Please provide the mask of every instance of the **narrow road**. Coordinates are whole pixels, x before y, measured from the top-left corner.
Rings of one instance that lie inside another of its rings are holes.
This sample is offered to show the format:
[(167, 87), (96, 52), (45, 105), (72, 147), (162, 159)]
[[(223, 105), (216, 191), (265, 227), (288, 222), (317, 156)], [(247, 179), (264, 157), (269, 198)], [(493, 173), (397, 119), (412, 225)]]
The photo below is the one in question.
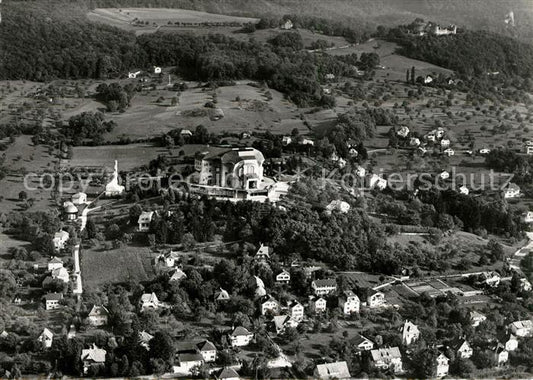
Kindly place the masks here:
[(517, 250), (509, 260), (509, 267), (518, 273), (518, 274), (523, 275), (520, 265), (522, 259), (529, 254), (530, 251), (533, 250), (533, 232), (526, 232), (527, 237), (529, 241), (523, 247)]

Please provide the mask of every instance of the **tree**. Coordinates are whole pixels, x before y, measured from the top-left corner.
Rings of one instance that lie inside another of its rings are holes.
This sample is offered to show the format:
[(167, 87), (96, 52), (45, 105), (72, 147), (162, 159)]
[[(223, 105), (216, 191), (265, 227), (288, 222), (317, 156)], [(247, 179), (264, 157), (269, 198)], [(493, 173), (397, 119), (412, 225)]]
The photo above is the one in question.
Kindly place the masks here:
[(150, 350), (149, 353), (151, 358), (159, 358), (172, 365), (175, 353), (175, 349), (172, 337), (168, 333), (161, 331), (157, 331), (154, 335), (153, 339), (149, 343)]
[(475, 367), (471, 360), (458, 357), (452, 361), (451, 360), (450, 367), (450, 374), (462, 378), (467, 378), (475, 369)]
[(129, 210), (129, 221), (130, 225), (137, 225), (138, 221), (138, 219), (142, 213), (143, 211), (141, 206), (137, 204), (134, 204)]

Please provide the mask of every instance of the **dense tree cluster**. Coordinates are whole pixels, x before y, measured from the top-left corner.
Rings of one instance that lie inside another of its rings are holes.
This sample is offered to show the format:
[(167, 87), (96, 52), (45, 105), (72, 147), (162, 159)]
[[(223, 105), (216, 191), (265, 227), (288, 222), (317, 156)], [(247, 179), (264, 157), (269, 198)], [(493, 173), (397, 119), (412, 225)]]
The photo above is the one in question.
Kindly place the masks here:
[(106, 83), (102, 83), (96, 87), (96, 98), (102, 102), (107, 105), (108, 110), (112, 112), (118, 110), (122, 112), (130, 105), (130, 102), (135, 92), (139, 89), (137, 85), (129, 83), (122, 87), (119, 83), (112, 83), (108, 85)]
[(102, 142), (104, 133), (112, 131), (115, 125), (115, 121), (104, 121), (104, 115), (100, 112), (83, 112), (83, 113), (73, 116), (69, 120), (68, 125), (63, 126), (62, 130), (63, 134), (66, 138), (70, 139), (73, 145), (81, 145), (86, 140), (91, 140), (93, 144), (97, 145)]

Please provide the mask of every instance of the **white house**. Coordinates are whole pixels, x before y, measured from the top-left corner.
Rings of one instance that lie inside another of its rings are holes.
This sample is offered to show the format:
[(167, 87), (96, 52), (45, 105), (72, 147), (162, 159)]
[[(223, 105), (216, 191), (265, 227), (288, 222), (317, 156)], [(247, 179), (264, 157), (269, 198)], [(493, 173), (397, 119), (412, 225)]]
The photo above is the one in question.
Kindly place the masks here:
[(430, 75), (426, 75), (424, 79), (424, 84), (428, 84), (433, 82), (433, 77)]
[(232, 332), (229, 337), (232, 347), (240, 347), (247, 346), (253, 340), (254, 334), (250, 332), (245, 328), (241, 326), (237, 326)]
[(157, 66), (155, 66), (153, 67), (154, 73), (155, 74), (161, 74), (162, 70), (161, 67)]
[(213, 362), (216, 360), (217, 350), (213, 343), (207, 340), (203, 341), (198, 344), (198, 349), (203, 358), (206, 363)]
[(290, 281), (290, 279), (291, 277), (289, 272), (285, 270), (281, 271), (276, 277), (276, 282), (284, 284), (288, 284)]
[(369, 178), (368, 182), (371, 189), (375, 188), (379, 190), (383, 190), (387, 187), (388, 183), (386, 179), (383, 178), (376, 174), (372, 174)]
[(489, 154), (491, 150), (487, 148), (483, 148), (479, 149), (478, 153), (482, 155), (484, 155)]
[(141, 312), (142, 311), (149, 309), (153, 309), (155, 310), (159, 308), (160, 304), (160, 303), (155, 293), (151, 292), (153, 293), (146, 293), (141, 296), (140, 304), (141, 308)]
[(292, 142), (292, 138), (289, 136), (283, 136), (282, 141), (282, 145), (286, 146), (287, 145), (291, 144)]
[(494, 350), (494, 355), (497, 366), (501, 366), (507, 363), (509, 354), (505, 347), (500, 343), (499, 342)]
[(533, 211), (526, 211), (522, 216), (522, 221), (525, 223), (533, 223)]
[(71, 200), (74, 205), (83, 205), (87, 203), (87, 194), (83, 193), (84, 192), (79, 192), (73, 195), (72, 194)]
[(53, 341), (54, 334), (47, 328), (44, 328), (43, 332), (40, 334), (37, 340), (42, 345), (43, 349), (46, 349), (51, 348)]
[(150, 229), (150, 225), (153, 218), (154, 212), (152, 211), (148, 211), (150, 212), (143, 211), (145, 212), (142, 212), (138, 219), (138, 231), (141, 232), (148, 232)]
[(359, 165), (355, 171), (355, 174), (360, 178), (364, 178), (366, 174), (366, 169), (364, 167), (360, 166)]
[(443, 353), (439, 353), (441, 354), (436, 358), (436, 365), (437, 363), (436, 370), (436, 377), (443, 377), (448, 375), (449, 369), (449, 360)]
[(477, 327), (478, 326), (488, 318), (484, 315), (476, 311), (472, 311), (471, 313), (470, 311), (470, 317), (472, 324), (473, 327)]
[(293, 301), (289, 302), (288, 307), (290, 315), (291, 318), (299, 322), (303, 320), (304, 312), (304, 306), (302, 305), (297, 301), (293, 300)]
[(467, 186), (463, 185), (459, 188), (459, 193), (465, 195), (469, 195), (469, 190)]
[(529, 281), (529, 280), (525, 278), (521, 278), (520, 281), (520, 290), (526, 292), (528, 292), (532, 290), (532, 285)]
[(515, 335), (511, 334), (509, 334), (502, 339), (502, 342), (506, 350), (510, 352), (513, 351), (515, 351), (518, 347), (518, 341)]
[(182, 270), (178, 268), (177, 268), (169, 279), (170, 282), (174, 282), (174, 281), (178, 282), (186, 278), (188, 278), (187, 277), (186, 273)]
[(410, 140), (410, 146), (416, 147), (420, 146), (421, 143), (419, 138), (413, 137)]
[(288, 315), (276, 315), (278, 316), (274, 316), (272, 320), (275, 330), (277, 334), (281, 334), (287, 327), (296, 329), (300, 322), (292, 318)]
[(270, 312), (271, 313), (276, 314), (279, 312), (280, 306), (277, 300), (270, 295), (263, 297), (260, 304), (261, 312), (262, 315), (265, 315)]
[(448, 148), (443, 151), (444, 156), (445, 155), (449, 157), (452, 156), (456, 155), (455, 154), (455, 151), (453, 149), (449, 148)]
[(524, 145), (524, 152), (528, 155), (533, 155), (533, 141), (527, 141)]
[(149, 342), (155, 337), (144, 330), (140, 332), (139, 333), (139, 344), (143, 347), (148, 351), (150, 350)]
[(261, 243), (260, 247), (259, 248), (254, 257), (254, 260), (259, 261), (268, 261), (270, 258), (270, 248)]
[(173, 372), (178, 373), (182, 375), (190, 375), (192, 374), (191, 370), (196, 367), (200, 367), (204, 364), (204, 360), (202, 355), (198, 353), (180, 353), (178, 356), (178, 365), (173, 365)]
[(59, 258), (55, 257), (51, 257), (53, 258), (48, 262), (48, 271), (52, 271), (63, 267), (63, 261)]
[(83, 373), (86, 374), (88, 373), (90, 368), (94, 366), (104, 366), (105, 364), (106, 350), (98, 348), (94, 343), (91, 348), (87, 349), (82, 349), (82, 352), (80, 358), (83, 364)]
[(283, 30), (289, 30), (293, 28), (294, 26), (293, 22), (289, 19), (286, 20), (286, 21), (281, 24), (280, 28)]
[(372, 290), (369, 294), (367, 298), (367, 305), (369, 308), (373, 308), (382, 307), (386, 302), (384, 293), (377, 291)]
[(91, 310), (88, 316), (88, 320), (91, 325), (94, 326), (103, 326), (107, 324), (108, 323), (109, 313), (105, 306), (100, 306), (94, 305)]
[(339, 304), (345, 315), (350, 315), (353, 313), (359, 313), (360, 309), (360, 300), (358, 296), (354, 292), (350, 290), (343, 291), (343, 296), (339, 299)]
[(511, 198), (515, 198), (520, 197), (521, 194), (520, 187), (514, 183), (509, 183), (509, 184), (503, 191), (503, 197), (506, 199)]
[(215, 301), (220, 302), (228, 301), (230, 298), (229, 293), (225, 290), (221, 288), (220, 288), (218, 292), (215, 293)]
[(442, 171), (439, 175), (439, 178), (443, 180), (449, 179), (450, 177), (450, 173), (447, 171), (446, 170)]
[(398, 136), (405, 138), (408, 136), (410, 131), (408, 127), (407, 126), (403, 126), (396, 132)]
[(345, 379), (350, 379), (351, 377), (346, 361), (339, 361), (341, 362), (326, 363), (317, 365), (314, 371), (313, 376), (314, 378), (319, 379), (331, 380), (336, 379), (340, 380)]
[(314, 146), (314, 141), (310, 139), (306, 138), (304, 138), (300, 140), (299, 144), (302, 145), (310, 145)]
[(326, 207), (326, 212), (330, 215), (333, 211), (337, 211), (342, 213), (346, 213), (350, 210), (350, 206), (347, 202), (339, 200), (332, 200)]
[(70, 278), (70, 276), (66, 268), (62, 267), (60, 268), (59, 268), (52, 270), (51, 275), (53, 279), (56, 279), (61, 281), (65, 283), (68, 283)]
[(383, 369), (392, 369), (395, 374), (403, 372), (403, 364), (401, 355), (400, 351), (398, 347), (393, 347), (389, 348), (384, 348), (371, 350), (371, 357), (374, 364), (376, 368)]
[(309, 303), (310, 308), (313, 312), (317, 313), (321, 313), (326, 311), (327, 306), (327, 302), (324, 298), (318, 297), (320, 298), (312, 298)]
[(45, 310), (51, 310), (56, 309), (60, 307), (59, 300), (60, 302), (63, 298), (63, 294), (59, 293), (49, 293), (44, 296), (45, 302)]
[(420, 333), (418, 326), (407, 320), (406, 320), (402, 328), (402, 343), (407, 346), (419, 339)]
[(64, 213), (66, 220), (76, 220), (78, 217), (78, 209), (72, 202), (68, 201), (64, 203), (63, 208)]
[(450, 146), (451, 142), (449, 139), (442, 139), (440, 142), (441, 147), (444, 148), (448, 148)]
[(358, 336), (354, 338), (352, 342), (358, 350), (363, 351), (369, 351), (373, 349), (374, 347), (374, 343), (370, 340), (362, 335), (358, 335)]
[(470, 358), (473, 354), (473, 350), (470, 345), (465, 339), (462, 339), (457, 342), (453, 348), (455, 349), (457, 356), (461, 358), (466, 359)]
[(320, 280), (316, 280), (312, 281), (311, 286), (315, 294), (315, 295), (320, 296), (329, 294), (336, 291), (337, 287), (336, 280), (334, 279), (318, 279)]
[(496, 272), (493, 271), (489, 272), (484, 272), (480, 275), (481, 281), (480, 280), (481, 283), (491, 287), (496, 287), (500, 284), (501, 280), (501, 276)]
[(517, 321), (513, 322), (509, 325), (509, 329), (515, 336), (520, 337), (527, 337), (532, 336), (533, 332), (533, 322), (530, 320), (520, 320), (522, 321)]

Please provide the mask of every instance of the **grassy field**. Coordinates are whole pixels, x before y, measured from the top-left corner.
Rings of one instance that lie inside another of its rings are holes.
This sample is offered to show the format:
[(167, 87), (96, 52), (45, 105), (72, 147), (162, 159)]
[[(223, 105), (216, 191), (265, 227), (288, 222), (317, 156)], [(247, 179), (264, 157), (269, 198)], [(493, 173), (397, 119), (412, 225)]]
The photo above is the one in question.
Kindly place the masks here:
[(119, 249), (115, 249), (107, 251), (100, 248), (83, 250), (81, 254), (81, 261), (82, 275), (85, 287), (93, 288), (98, 288), (107, 283), (111, 283), (132, 281), (139, 282), (148, 280), (155, 275), (151, 263), (154, 255), (148, 247), (126, 247)]

